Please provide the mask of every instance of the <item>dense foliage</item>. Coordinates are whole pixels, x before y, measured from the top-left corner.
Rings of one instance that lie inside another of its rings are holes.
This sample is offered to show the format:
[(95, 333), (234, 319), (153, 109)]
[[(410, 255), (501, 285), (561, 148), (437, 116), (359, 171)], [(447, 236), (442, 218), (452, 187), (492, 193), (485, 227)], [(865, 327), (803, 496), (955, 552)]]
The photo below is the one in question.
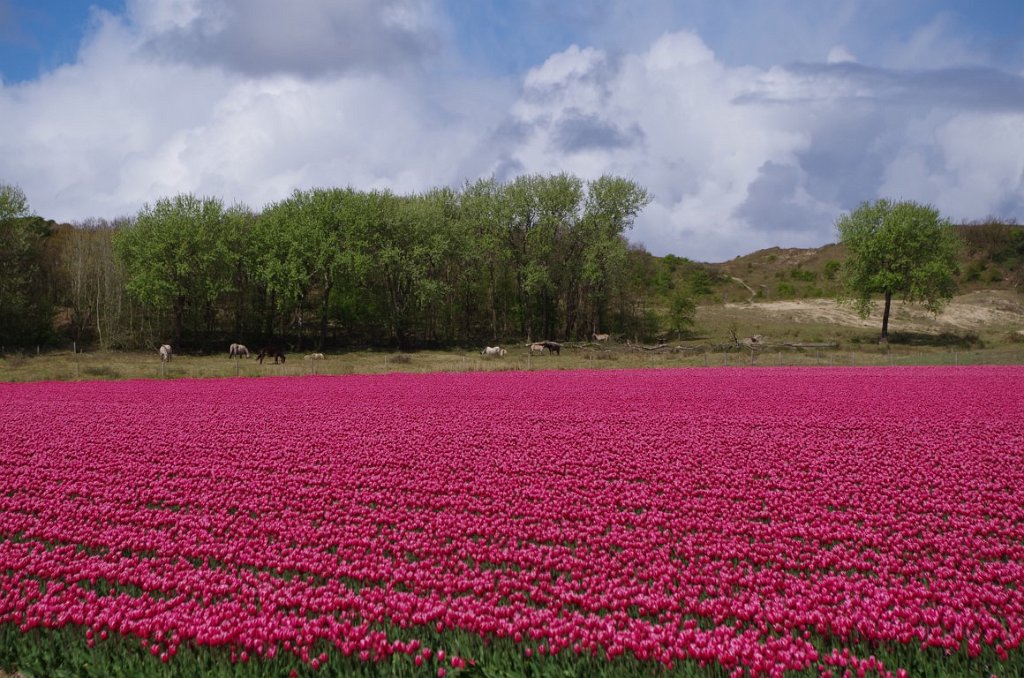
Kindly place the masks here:
[(1024, 288), (1024, 228), (1014, 222), (1009, 223), (990, 219), (954, 227), (963, 242), (967, 260), (962, 267), (963, 283), (979, 283), (988, 285), (1005, 282), (1018, 290)]
[[(0, 313), (32, 320), (63, 339), (108, 348), (150, 347), (167, 342), (179, 348), (223, 350), (227, 343), (285, 342), (294, 348), (384, 344), (403, 347), (491, 342), (507, 339), (576, 339), (600, 330), (644, 338), (668, 329), (649, 309), (656, 289), (645, 250), (629, 244), (626, 234), (651, 197), (631, 180), (608, 176), (588, 182), (563, 174), (520, 177), (511, 181), (482, 180), (457, 190), (439, 189), (416, 195), (331, 188), (300, 190), (256, 213), (243, 206), (226, 207), (219, 199), (184, 194), (162, 199), (121, 221), (27, 230), (27, 202), (16, 188), (2, 194), (21, 199), (0, 215), (5, 234), (15, 233), (19, 240), (0, 239), (0, 260), (21, 264), (20, 278), (9, 277), (0, 292)], [(9, 325), (8, 344), (31, 345), (46, 341), (25, 328)], [(33, 294), (33, 270), (49, 271), (47, 294)], [(46, 309), (27, 307), (33, 299), (47, 299)], [(45, 238), (53, 246), (36, 251)]]
[(1019, 646), (1024, 637), (1024, 402), (1018, 396), (1021, 368), (982, 368), (673, 370), (99, 383), (0, 385), (0, 662), (53, 675), (61, 662), (78, 661), (73, 671), (90, 675), (159, 674), (217, 674), (279, 675), (325, 668), (344, 676), (360, 671), (446, 673), (597, 675), (607, 666), (625, 673), (665, 666), (773, 676), (786, 671), (865, 675), (1012, 675), (1023, 668)]
[(42, 219), (30, 215), (26, 198), (23, 192), (17, 187), (0, 184), (0, 346), (8, 346), (23, 341), (29, 343), (46, 342), (51, 336), (50, 316), (52, 311), (45, 289), (46, 272), (42, 262), (47, 226)]

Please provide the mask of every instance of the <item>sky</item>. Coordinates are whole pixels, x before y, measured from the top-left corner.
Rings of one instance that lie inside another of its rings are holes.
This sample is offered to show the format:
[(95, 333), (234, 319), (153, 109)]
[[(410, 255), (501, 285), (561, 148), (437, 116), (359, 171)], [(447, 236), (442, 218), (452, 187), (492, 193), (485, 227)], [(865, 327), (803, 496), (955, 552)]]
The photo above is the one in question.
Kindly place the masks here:
[(0, 183), (21, 187), (34, 214), (69, 223), (134, 215), (147, 203), (186, 192), (260, 210), (302, 188), (343, 187), (408, 194), (493, 177), (506, 181), (524, 174), (570, 173), (586, 180), (609, 174), (633, 179), (654, 197), (627, 236), (658, 256), (670, 253), (700, 261), (723, 261), (766, 247), (813, 247), (836, 241), (835, 220), (859, 205), (882, 197), (931, 204), (955, 223), (996, 217), (1024, 222), (1024, 2), (1014, 0), (278, 0), (0, 0)]

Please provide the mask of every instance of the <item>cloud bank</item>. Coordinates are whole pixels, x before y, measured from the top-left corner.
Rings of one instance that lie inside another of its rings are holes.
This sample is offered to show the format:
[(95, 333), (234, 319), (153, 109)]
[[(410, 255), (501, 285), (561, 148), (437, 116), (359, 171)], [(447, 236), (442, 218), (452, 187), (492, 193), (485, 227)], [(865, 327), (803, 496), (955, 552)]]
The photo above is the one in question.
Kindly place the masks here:
[[(834, 241), (834, 219), (864, 201), (883, 196), (930, 202), (956, 221), (996, 216), (1024, 220), (1024, 69), (1004, 68), (956, 43), (965, 56), (931, 69), (914, 66), (949, 44), (935, 38), (947, 24), (929, 22), (908, 38), (902, 53), (889, 49), (891, 64), (865, 63), (855, 36), (836, 33), (834, 44), (821, 46), (818, 61), (745, 64), (715, 53), (707, 37), (692, 27), (637, 34), (629, 45), (583, 40), (539, 57), (533, 67), (508, 76), (466, 62), (457, 27), (440, 4), (419, 0), (333, 2), (312, 0), (285, 5), (269, 0), (130, 0), (124, 16), (99, 11), (75, 61), (28, 82), (0, 85), (0, 181), (21, 185), (39, 215), (69, 221), (134, 214), (144, 203), (186, 190), (260, 208), (300, 187), (340, 186), (413, 192), (492, 175), (505, 179), (524, 173), (572, 172), (587, 179), (608, 173), (634, 178), (656, 197), (629, 236), (654, 251), (716, 262), (766, 246), (814, 246)], [(616, 3), (604, 2), (607, 17), (617, 17)], [(593, 31), (594, 15), (580, 19)]]

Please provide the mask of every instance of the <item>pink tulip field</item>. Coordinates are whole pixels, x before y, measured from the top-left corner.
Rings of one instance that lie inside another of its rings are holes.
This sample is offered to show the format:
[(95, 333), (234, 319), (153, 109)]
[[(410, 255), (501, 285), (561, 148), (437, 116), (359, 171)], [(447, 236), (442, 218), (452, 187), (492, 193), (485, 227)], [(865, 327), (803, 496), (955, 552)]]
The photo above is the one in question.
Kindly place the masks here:
[(521, 372), (0, 385), (0, 669), (35, 675), (558, 675), (867, 676), (1024, 675), (1024, 370), (1017, 367), (755, 368)]

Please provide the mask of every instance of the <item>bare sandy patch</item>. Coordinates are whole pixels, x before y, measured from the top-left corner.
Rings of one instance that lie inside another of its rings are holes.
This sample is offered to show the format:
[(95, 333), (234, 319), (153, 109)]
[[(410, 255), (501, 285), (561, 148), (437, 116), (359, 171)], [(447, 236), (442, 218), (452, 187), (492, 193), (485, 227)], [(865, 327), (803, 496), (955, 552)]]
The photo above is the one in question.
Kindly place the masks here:
[[(1016, 330), (1024, 326), (1024, 296), (1010, 292), (998, 291), (980, 291), (955, 297), (938, 316), (934, 316), (921, 306), (894, 301), (890, 319), (890, 330), (922, 332), (1000, 330)], [(797, 323), (825, 323), (856, 327), (873, 328), (879, 325), (882, 309), (881, 303), (876, 304), (876, 310), (866, 319), (859, 317), (851, 305), (841, 305), (829, 299), (807, 299), (765, 302), (749, 304), (735, 303), (725, 304), (725, 308), (755, 310), (776, 319)]]

